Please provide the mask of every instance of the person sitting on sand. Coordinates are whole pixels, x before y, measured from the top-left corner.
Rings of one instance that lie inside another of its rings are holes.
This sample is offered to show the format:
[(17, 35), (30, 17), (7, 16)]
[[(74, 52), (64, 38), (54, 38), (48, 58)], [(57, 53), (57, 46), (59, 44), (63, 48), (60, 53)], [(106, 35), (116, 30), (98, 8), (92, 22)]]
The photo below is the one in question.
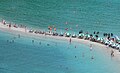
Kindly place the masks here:
[(7, 26), (9, 26), (10, 29), (11, 27), (11, 23)]
[(5, 26), (6, 22), (5, 19), (4, 21), (3, 19), (2, 22)]
[(13, 27), (17, 28), (17, 25), (15, 23)]

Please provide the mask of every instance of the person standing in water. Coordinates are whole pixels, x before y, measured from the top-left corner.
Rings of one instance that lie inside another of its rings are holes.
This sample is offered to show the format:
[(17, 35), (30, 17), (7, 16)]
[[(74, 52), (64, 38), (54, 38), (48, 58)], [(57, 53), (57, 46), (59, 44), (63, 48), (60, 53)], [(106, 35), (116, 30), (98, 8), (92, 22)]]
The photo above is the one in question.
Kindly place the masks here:
[(70, 45), (72, 41), (70, 37), (69, 43), (70, 41)]
[(39, 42), (39, 45), (41, 45), (41, 42)]
[(111, 50), (111, 57), (114, 57), (114, 52), (115, 51)]
[(20, 34), (18, 34), (18, 38), (20, 38)]
[(84, 57), (84, 53), (82, 53), (82, 57)]
[(76, 44), (75, 47), (76, 49)]
[(77, 56), (74, 57), (77, 58)]
[(92, 49), (92, 44), (90, 44), (90, 51), (92, 51), (93, 47)]
[(32, 40), (32, 43), (34, 43), (34, 40)]

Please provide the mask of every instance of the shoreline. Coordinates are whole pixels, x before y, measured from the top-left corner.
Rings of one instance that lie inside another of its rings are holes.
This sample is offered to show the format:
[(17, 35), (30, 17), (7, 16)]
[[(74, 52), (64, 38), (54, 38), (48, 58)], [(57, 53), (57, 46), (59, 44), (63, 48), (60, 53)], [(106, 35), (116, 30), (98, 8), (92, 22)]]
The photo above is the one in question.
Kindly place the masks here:
[[(34, 38), (41, 38), (45, 39), (48, 38), (49, 40), (49, 38), (57, 40), (68, 41), (69, 42), (70, 37), (56, 36), (41, 34), (29, 33), (29, 30), (24, 28), (18, 28), (20, 27), (17, 28), (13, 27), (13, 26), (9, 28), (9, 27), (5, 25), (0, 22), (0, 31), (2, 31), (10, 33), (17, 35), (20, 34), (20, 35)], [(114, 55), (116, 55), (112, 58), (114, 58), (118, 61), (120, 61), (120, 52), (119, 51), (110, 47), (109, 48), (108, 50), (106, 47), (107, 46), (96, 42), (94, 42), (87, 40), (75, 38), (71, 38), (72, 42), (78, 42), (85, 45), (90, 46), (90, 44), (92, 44), (94, 48), (95, 46), (97, 49), (97, 47), (103, 50), (104, 51), (109, 50), (109, 54), (110, 53), (112, 49), (114, 50)]]

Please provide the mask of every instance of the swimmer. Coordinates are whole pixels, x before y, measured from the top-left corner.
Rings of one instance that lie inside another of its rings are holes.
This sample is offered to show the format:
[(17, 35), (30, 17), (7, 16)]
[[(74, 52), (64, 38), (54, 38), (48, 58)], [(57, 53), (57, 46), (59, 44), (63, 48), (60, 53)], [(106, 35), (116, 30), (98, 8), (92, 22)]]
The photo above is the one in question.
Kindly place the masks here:
[(34, 43), (34, 40), (32, 40), (32, 43)]
[(62, 65), (59, 66), (62, 67)]
[(84, 57), (84, 53), (82, 53), (82, 57)]
[(76, 29), (78, 26), (79, 25), (76, 25)]
[(20, 38), (20, 34), (18, 34), (18, 38)]
[(46, 45), (49, 46), (49, 44)]
[(39, 42), (39, 45), (41, 45), (41, 42)]
[(92, 59), (94, 59), (93, 55), (91, 58)]
[(69, 49), (69, 46), (66, 48)]
[(14, 43), (14, 40), (12, 40), (12, 43)]
[(76, 46), (75, 47), (76, 49)]
[(6, 41), (9, 42), (9, 40)]
[(68, 24), (67, 20), (66, 23), (67, 24)]
[(77, 58), (77, 56), (74, 57)]
[(68, 67), (65, 68), (68, 69)]

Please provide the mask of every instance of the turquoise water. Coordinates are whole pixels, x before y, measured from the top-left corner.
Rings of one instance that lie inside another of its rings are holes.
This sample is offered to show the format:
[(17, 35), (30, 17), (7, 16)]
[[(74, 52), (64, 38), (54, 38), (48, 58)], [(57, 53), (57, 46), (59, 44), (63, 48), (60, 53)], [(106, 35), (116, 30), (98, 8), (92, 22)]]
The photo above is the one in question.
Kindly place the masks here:
[[(74, 32), (78, 33), (78, 31), (82, 29), (82, 30), (91, 32), (96, 31), (100, 31), (101, 33), (106, 32), (111, 32), (115, 34), (120, 36), (120, 17), (120, 1), (118, 0), (16, 0), (1, 0), (0, 3), (0, 15), (1, 19), (5, 19), (9, 22), (15, 22), (13, 23), (28, 25), (28, 27), (32, 28), (36, 28), (46, 30), (49, 25), (55, 25), (53, 26), (57, 27), (58, 31), (62, 31), (66, 28), (71, 28), (73, 29), (68, 31), (70, 32)], [(78, 29), (77, 27), (76, 29), (76, 25), (79, 25)], [(68, 23), (66, 26), (66, 22)]]
[[(102, 51), (101, 49), (97, 48), (90, 52), (89, 47), (89, 46), (75, 42), (70, 45), (67, 41), (58, 40), (45, 38), (46, 39), (38, 38), (34, 38), (23, 36), (22, 35), (20, 39), (15, 35), (1, 31), (0, 32), (0, 73), (119, 73), (119, 62), (113, 59), (112, 60), (108, 51)], [(106, 32), (112, 32), (117, 35), (120, 36), (120, 28), (119, 30), (120, 24), (120, 7), (120, 1), (118, 0), (66, 0), (0, 0), (0, 20), (4, 19), (8, 22), (27, 25), (30, 28), (46, 30), (49, 25), (54, 25), (58, 30), (56, 31), (66, 31), (63, 29), (68, 28), (72, 28), (72, 30), (67, 31), (70, 32), (74, 32), (78, 33), (79, 30), (89, 31), (91, 33), (94, 31), (100, 31), (101, 33)], [(92, 56), (94, 56), (95, 60), (91, 60)], [(33, 38), (35, 40), (33, 44), (32, 42)], [(77, 24), (79, 27), (75, 28)], [(76, 46), (78, 48), (75, 48), (75, 44)], [(13, 44), (12, 40), (14, 40)], [(83, 58), (83, 54), (84, 52), (84, 56)], [(68, 24), (65, 23), (67, 22)]]
[[(120, 65), (119, 62), (113, 59), (111, 59), (110, 54), (108, 51), (102, 51), (102, 49), (100, 49), (94, 48), (93, 51), (90, 51), (89, 46), (84, 45), (77, 42), (72, 42), (71, 46), (68, 41), (66, 41), (51, 39), (32, 38), (25, 36), (21, 36), (19, 39), (17, 35), (15, 35), (0, 31), (0, 69), (0, 73), (118, 73), (120, 72), (119, 69)], [(94, 56), (94, 58), (92, 61), (91, 57)], [(32, 40), (34, 40), (34, 43), (32, 43)], [(14, 40), (14, 42), (10, 42), (13, 40)], [(49, 45), (49, 46), (47, 45), (48, 43)], [(8, 43), (7, 41), (8, 39)], [(76, 49), (75, 47), (76, 45)], [(76, 55), (76, 59), (75, 57)]]

